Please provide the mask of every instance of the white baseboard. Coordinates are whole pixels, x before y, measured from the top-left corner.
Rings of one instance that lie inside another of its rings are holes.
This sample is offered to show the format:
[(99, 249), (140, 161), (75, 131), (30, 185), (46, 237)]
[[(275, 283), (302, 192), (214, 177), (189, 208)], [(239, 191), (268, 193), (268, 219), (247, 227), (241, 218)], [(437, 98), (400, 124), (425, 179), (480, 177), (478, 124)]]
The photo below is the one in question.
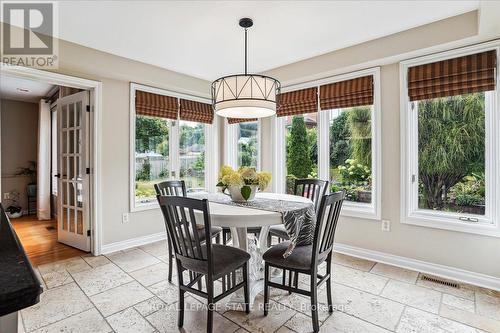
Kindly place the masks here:
[(500, 291), (500, 278), (447, 266), (394, 255), (385, 253), (338, 243), (334, 245), (334, 251), (351, 256), (373, 261), (408, 269), (441, 277), (482, 287)]
[(103, 244), (101, 248), (101, 254), (108, 254), (114, 252), (131, 248), (144, 245), (162, 240), (166, 240), (166, 232), (162, 232), (154, 234), (139, 237), (117, 242), (112, 243), (108, 244)]

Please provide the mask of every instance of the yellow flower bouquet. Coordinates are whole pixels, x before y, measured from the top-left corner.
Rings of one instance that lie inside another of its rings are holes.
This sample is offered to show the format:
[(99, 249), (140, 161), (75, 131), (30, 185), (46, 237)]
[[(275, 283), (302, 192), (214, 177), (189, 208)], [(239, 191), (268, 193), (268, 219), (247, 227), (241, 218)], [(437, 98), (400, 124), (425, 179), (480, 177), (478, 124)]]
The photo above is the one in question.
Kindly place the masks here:
[(217, 186), (220, 187), (223, 193), (227, 189), (233, 201), (250, 201), (254, 199), (257, 190), (263, 191), (267, 188), (271, 180), (271, 174), (268, 172), (256, 172), (255, 168), (246, 167), (242, 167), (236, 171), (231, 166), (224, 165), (220, 170), (218, 182)]

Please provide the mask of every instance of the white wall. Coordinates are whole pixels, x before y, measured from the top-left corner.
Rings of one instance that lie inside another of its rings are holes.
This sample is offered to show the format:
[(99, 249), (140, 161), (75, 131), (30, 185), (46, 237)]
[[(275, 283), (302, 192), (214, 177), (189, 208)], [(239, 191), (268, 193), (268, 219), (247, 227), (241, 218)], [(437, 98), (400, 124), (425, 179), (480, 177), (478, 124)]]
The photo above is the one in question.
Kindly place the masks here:
[[(31, 182), (29, 177), (15, 175), (19, 167), (27, 167), (29, 161), (37, 161), (38, 114), (39, 107), (37, 103), (30, 103), (26, 102), (3, 99), (0, 102), (1, 130), (1, 168), (2, 178), (1, 176), (2, 202), (4, 193), (9, 192), (16, 191), (20, 193), (20, 198), (19, 203), (23, 210), (27, 210), (27, 184)], [(4, 207), (6, 208), (7, 201), (4, 201)]]
[[(469, 13), (372, 41), (279, 68), (265, 73), (286, 82), (299, 82), (312, 77), (320, 78), (324, 73), (347, 72), (363, 63), (366, 67), (381, 66), (382, 140), (382, 218), (392, 221), (391, 232), (382, 232), (380, 221), (368, 220), (356, 218), (341, 218), (335, 242), (367, 249), (444, 265), (493, 276), (500, 277), (500, 239), (458, 232), (420, 227), (400, 223), (400, 103), (399, 67), (398, 62), (389, 58), (443, 44), (477, 38), (478, 28), (477, 12)], [(264, 156), (263, 165), (270, 165), (271, 155), (267, 152)], [(270, 139), (271, 131), (265, 126), (264, 141)]]

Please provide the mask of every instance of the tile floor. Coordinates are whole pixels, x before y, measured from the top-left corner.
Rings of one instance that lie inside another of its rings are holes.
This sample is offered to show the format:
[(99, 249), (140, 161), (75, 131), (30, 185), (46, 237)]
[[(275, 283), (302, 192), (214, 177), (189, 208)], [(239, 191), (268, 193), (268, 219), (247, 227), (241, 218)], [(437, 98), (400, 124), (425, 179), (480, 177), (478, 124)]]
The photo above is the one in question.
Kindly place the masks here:
[[(167, 255), (164, 241), (144, 246), (99, 257), (83, 256), (37, 267), (46, 289), (39, 304), (21, 311), (20, 332), (133, 332), (178, 332), (176, 307), (178, 295), (176, 285), (167, 281)], [(319, 292), (321, 332), (427, 332), (431, 333), (448, 332), (500, 332), (500, 293), (468, 285), (461, 285), (459, 290), (423, 280), (417, 272), (338, 254), (333, 257), (333, 301), (337, 308), (331, 316), (324, 307), (326, 302), (326, 287)], [(214, 318), (214, 332), (260, 332), (264, 333), (311, 332), (312, 326), (308, 310), (308, 298), (271, 289), (271, 307), (268, 317), (262, 317), (262, 295), (258, 296), (251, 314), (227, 309), (223, 299)], [(198, 297), (188, 296), (186, 300), (187, 308), (193, 309), (186, 312), (184, 332), (205, 332), (206, 314)], [(308, 282), (305, 278), (299, 281), (305, 288)]]

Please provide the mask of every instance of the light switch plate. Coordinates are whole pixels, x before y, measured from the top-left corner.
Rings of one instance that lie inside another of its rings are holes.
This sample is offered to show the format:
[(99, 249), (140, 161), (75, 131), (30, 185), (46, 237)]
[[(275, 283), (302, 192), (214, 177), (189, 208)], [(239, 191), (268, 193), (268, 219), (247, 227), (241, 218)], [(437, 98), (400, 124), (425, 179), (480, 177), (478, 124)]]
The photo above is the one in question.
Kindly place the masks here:
[(123, 213), (122, 216), (122, 221), (123, 225), (124, 223), (128, 223), (129, 221), (129, 214), (127, 213)]
[(385, 232), (389, 232), (391, 228), (391, 222), (388, 220), (382, 220), (381, 226), (381, 230)]

